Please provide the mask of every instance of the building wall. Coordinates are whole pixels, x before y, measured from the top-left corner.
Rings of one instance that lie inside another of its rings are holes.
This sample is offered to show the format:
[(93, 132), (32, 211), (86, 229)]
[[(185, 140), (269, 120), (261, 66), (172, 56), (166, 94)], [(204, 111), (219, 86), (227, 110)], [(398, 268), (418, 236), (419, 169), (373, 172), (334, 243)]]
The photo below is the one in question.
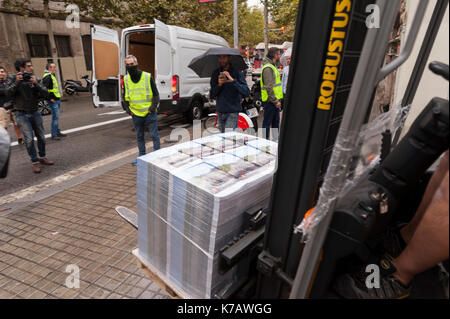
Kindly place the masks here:
[[(27, 34), (47, 34), (47, 29), (45, 20), (41, 18), (27, 17), (27, 18), (18, 15), (0, 12), (0, 65), (5, 65), (10, 73), (15, 72), (14, 67), (14, 62), (16, 58), (25, 57), (30, 57), (30, 50), (27, 39)], [(91, 72), (86, 70), (85, 60), (81, 35), (90, 35), (90, 24), (81, 22), (79, 29), (71, 29), (67, 28), (64, 20), (51, 20), (52, 28), (55, 35), (69, 35), (72, 53), (73, 57), (66, 57), (60, 58), (60, 62), (63, 80), (74, 79), (80, 80), (81, 76), (86, 75), (91, 76)], [(48, 59), (52, 57), (46, 57), (44, 58), (32, 58), (35, 74), (41, 77)]]
[[(412, 105), (411, 111), (406, 123), (403, 133), (407, 132), (413, 122), (430, 100), (435, 96), (444, 98), (448, 98), (449, 94), (449, 85), (447, 81), (440, 77), (433, 74), (427, 67), (425, 70)], [(421, 46), (430, 20), (437, 0), (431, 0), (427, 9), (426, 14), (411, 57), (399, 70), (397, 77), (395, 100), (398, 104), (401, 102)], [(428, 62), (437, 61), (443, 62), (449, 65), (449, 7), (447, 6), (446, 13)], [(417, 7), (419, 0), (407, 0), (407, 10), (408, 14), (406, 26), (406, 33), (409, 32)]]

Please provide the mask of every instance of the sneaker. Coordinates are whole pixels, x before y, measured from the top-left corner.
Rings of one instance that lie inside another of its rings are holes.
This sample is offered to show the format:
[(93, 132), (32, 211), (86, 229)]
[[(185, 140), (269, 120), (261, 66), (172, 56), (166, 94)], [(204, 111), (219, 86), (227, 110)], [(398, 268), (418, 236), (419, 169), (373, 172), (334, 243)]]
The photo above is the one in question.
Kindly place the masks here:
[(67, 137), (67, 134), (65, 134), (60, 132), (56, 135), (59, 137)]
[(18, 140), (18, 144), (21, 145), (25, 144), (24, 143), (24, 142), (23, 138), (19, 138)]
[(380, 269), (379, 288), (367, 288), (366, 281), (370, 273), (365, 272), (365, 267), (363, 267), (358, 271), (352, 274), (345, 274), (339, 277), (333, 285), (333, 289), (342, 297), (348, 299), (403, 299), (409, 297), (411, 290), (411, 285), (406, 286), (393, 275), (397, 270), (392, 261), (392, 257), (385, 255), (380, 260), (378, 264)]
[(54, 162), (49, 160), (46, 158), (41, 158), (40, 157), (39, 162), (45, 165), (54, 165)]
[(61, 140), (61, 137), (57, 136), (52, 136), (51, 139), (57, 141)]
[(39, 162), (34, 162), (36, 163), (32, 163), (32, 166), (33, 172), (37, 174), (37, 173), (41, 173), (40, 164)]
[(133, 161), (132, 164), (133, 166), (137, 166), (137, 159)]

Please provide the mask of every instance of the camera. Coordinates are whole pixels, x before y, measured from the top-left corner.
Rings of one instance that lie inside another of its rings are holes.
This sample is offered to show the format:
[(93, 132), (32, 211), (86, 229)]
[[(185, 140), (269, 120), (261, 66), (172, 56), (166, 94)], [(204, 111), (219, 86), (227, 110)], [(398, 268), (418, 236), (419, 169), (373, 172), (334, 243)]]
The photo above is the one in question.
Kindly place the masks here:
[(25, 71), (21, 73), (23, 74), (22, 75), (23, 81), (27, 82), (31, 80), (32, 74), (32, 73)]

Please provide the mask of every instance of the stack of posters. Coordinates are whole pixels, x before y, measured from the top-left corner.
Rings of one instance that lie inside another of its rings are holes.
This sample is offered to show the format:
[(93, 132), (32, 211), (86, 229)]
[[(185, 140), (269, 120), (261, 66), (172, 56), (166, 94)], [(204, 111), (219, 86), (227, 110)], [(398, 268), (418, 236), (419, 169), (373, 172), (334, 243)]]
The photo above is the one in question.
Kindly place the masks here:
[(268, 206), (277, 156), (277, 143), (238, 133), (225, 133), (211, 136), (163, 149), (138, 158), (138, 241), (139, 255), (168, 281), (186, 295), (195, 298), (215, 298), (241, 276), (239, 264), (225, 272), (219, 270), (219, 251), (236, 236), (244, 231), (247, 220), (246, 210), (256, 207), (261, 208)]

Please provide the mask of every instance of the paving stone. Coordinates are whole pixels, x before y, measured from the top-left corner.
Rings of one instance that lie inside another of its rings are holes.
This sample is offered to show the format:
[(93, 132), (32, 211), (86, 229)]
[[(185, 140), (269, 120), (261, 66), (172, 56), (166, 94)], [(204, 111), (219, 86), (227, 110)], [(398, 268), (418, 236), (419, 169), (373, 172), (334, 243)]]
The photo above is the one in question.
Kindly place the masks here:
[[(115, 214), (114, 207), (120, 203), (136, 211), (136, 195), (125, 193), (136, 188), (136, 169), (125, 165), (116, 169), (40, 201), (32, 203), (26, 207), (6, 216), (0, 218), (0, 298), (160, 298), (165, 294), (137, 267), (135, 258), (130, 251), (137, 246), (137, 232)], [(68, 264), (75, 264), (80, 267), (80, 289), (70, 289), (65, 286), (65, 281), (68, 275), (65, 271)]]

